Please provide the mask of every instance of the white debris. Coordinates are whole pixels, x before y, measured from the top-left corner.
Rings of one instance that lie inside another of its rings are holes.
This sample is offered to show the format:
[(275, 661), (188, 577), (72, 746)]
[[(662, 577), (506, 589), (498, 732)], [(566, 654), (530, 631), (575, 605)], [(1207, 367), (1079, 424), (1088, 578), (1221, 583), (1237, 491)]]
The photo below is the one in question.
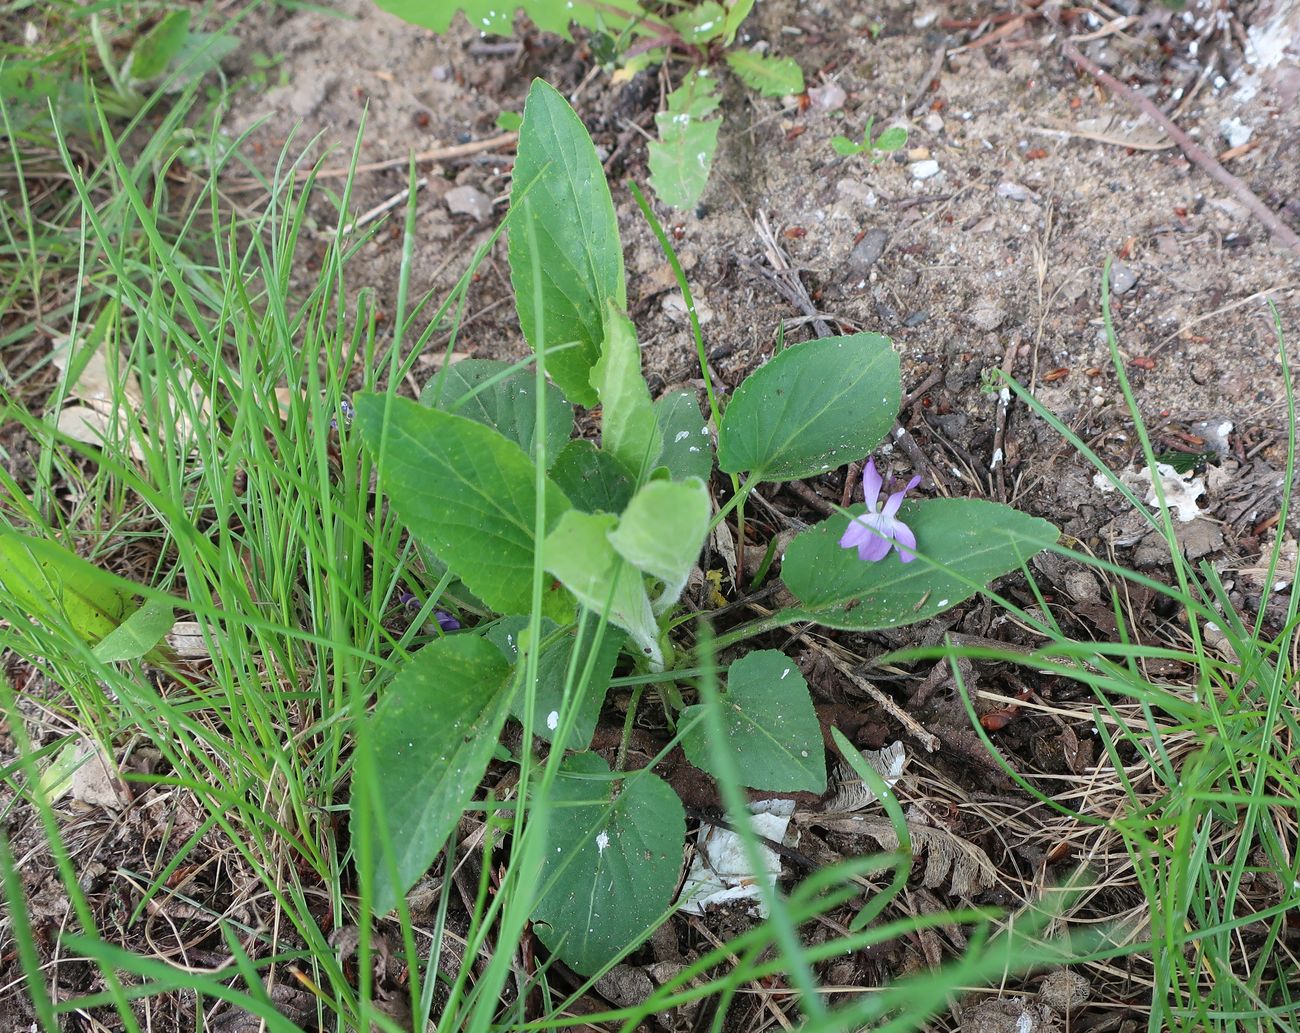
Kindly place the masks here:
[(939, 174), (940, 170), (939, 163), (933, 159), (927, 159), (915, 162), (910, 167), (911, 176), (915, 180), (927, 180)]
[[(759, 879), (763, 879), (769, 887), (774, 887), (781, 870), (781, 860), (776, 852), (760, 843), (759, 847), (764, 869), (759, 873), (752, 872), (746, 858), (743, 840), (738, 834), (712, 825), (703, 825), (697, 834), (696, 852), (679, 897), (680, 908), (689, 914), (704, 915), (708, 909), (736, 901), (752, 901), (751, 909), (761, 918), (769, 917), (763, 902)], [(795, 804), (794, 800), (768, 800), (751, 803), (750, 827), (755, 834), (773, 842), (783, 843)]]
[(1252, 135), (1253, 131), (1251, 127), (1244, 125), (1238, 116), (1220, 121), (1220, 131), (1231, 148), (1239, 147), (1248, 142)]
[[(877, 798), (875, 794), (848, 764), (841, 762), (833, 768), (831, 783), (835, 787), (824, 808), (829, 813), (845, 812), (860, 810), (875, 802)], [(899, 740), (878, 751), (868, 750), (859, 751), (866, 763), (882, 777), (888, 787), (892, 789), (902, 776), (907, 760), (904, 744)]]
[[(1196, 519), (1202, 513), (1196, 501), (1206, 493), (1205, 482), (1191, 473), (1180, 474), (1168, 464), (1158, 463), (1156, 471), (1166, 504), (1179, 521), (1186, 523)], [(1121, 482), (1136, 491), (1146, 487), (1145, 502), (1149, 505), (1159, 505), (1153, 478), (1147, 467), (1137, 471), (1126, 471), (1119, 475)], [(1115, 486), (1106, 475), (1099, 473), (1093, 476), (1093, 483), (1100, 491), (1107, 492), (1115, 490)]]

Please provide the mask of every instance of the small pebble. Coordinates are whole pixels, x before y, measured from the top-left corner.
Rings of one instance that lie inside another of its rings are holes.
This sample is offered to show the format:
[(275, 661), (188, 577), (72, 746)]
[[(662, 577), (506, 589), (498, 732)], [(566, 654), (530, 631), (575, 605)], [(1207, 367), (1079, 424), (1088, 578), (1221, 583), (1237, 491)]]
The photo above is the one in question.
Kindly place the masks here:
[(942, 132), (944, 128), (944, 120), (936, 113), (932, 112), (923, 117), (922, 124), (923, 128), (928, 132), (933, 134), (937, 134)]
[(1033, 191), (1021, 184), (1013, 181), (1002, 181), (996, 187), (996, 196), (1019, 202), (1038, 198)]
[(887, 230), (877, 228), (868, 231), (851, 252), (846, 265), (849, 278), (859, 278), (864, 276), (880, 258), (887, 245), (890, 235)]
[(459, 186), (448, 191), (443, 199), (451, 213), (470, 215), (481, 223), (492, 216), (492, 206), (490, 198), (474, 187), (466, 186)]
[(910, 168), (912, 178), (919, 181), (929, 179), (939, 174), (940, 167), (937, 161), (932, 159), (914, 162)]
[(842, 108), (847, 99), (846, 91), (836, 83), (832, 82), (823, 86), (811, 88), (807, 91), (813, 109), (822, 112), (830, 112)]
[(1007, 310), (998, 300), (992, 297), (984, 297), (977, 300), (967, 313), (967, 320), (981, 331), (995, 331), (1005, 320), (1007, 316)]
[(1122, 295), (1133, 289), (1138, 282), (1139, 276), (1126, 265), (1120, 262), (1113, 262), (1111, 268), (1111, 288), (1114, 294)]

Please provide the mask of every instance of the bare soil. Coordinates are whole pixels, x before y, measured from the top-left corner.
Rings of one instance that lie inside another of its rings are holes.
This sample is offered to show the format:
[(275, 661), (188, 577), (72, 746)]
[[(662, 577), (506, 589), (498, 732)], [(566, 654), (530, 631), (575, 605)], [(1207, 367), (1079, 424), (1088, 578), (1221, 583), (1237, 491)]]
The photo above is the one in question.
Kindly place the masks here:
[[(1112, 306), (1122, 362), (1158, 452), (1195, 453), (1205, 491), (1180, 529), (1188, 556), (1214, 562), (1237, 604), (1249, 614), (1275, 597), (1260, 568), (1281, 497), (1286, 405), (1270, 299), (1293, 338), (1300, 330), (1300, 257), (1274, 244), (1248, 211), (1144, 119), (1073, 66), (1059, 48), (1064, 34), (1101, 34), (1079, 45), (1086, 55), (1151, 98), (1213, 153), (1235, 150), (1225, 166), (1294, 229), (1300, 225), (1300, 116), (1289, 65), (1265, 68), (1259, 43), (1276, 7), (1196, 2), (1181, 12), (1132, 0), (1118, 12), (1097, 4), (1058, 27), (1039, 8), (967, 3), (866, 5), (764, 0), (745, 30), (803, 65), (813, 99), (774, 101), (729, 84), (714, 179), (694, 213), (662, 211), (702, 311), (712, 373), (729, 389), (771, 355), (779, 328), (794, 342), (814, 335), (809, 315), (771, 285), (774, 247), (788, 255), (820, 317), (837, 332), (868, 330), (890, 335), (904, 360), (905, 426), (923, 457), (926, 493), (993, 497), (1054, 521), (1084, 548), (1164, 579), (1169, 555), (1135, 524), (1119, 494), (1100, 489), (1087, 462), (1023, 402), (1000, 400), (994, 374), (1006, 371), (1115, 469), (1130, 470), (1141, 454), (1104, 338), (1099, 293), (1104, 261), (1116, 261)], [(367, 0), (340, 0), (335, 14), (274, 8), (248, 18), (237, 60), (273, 56), (272, 88), (243, 90), (227, 123), (250, 163), (269, 173), (284, 149), (322, 160), (331, 189), (364, 122), (360, 162), (399, 162), (357, 177), (354, 210), (366, 212), (405, 189), (407, 154), (492, 138), (499, 111), (520, 111), (532, 77), (543, 76), (569, 97), (607, 160), (626, 251), (630, 303), (653, 390), (702, 385), (696, 355), (665, 260), (622, 181), (646, 182), (644, 135), (667, 83), (657, 72), (623, 82), (593, 69), (582, 46), (520, 29), (517, 46), (481, 37), (462, 22), (441, 39), (374, 10)], [(785, 642), (810, 680), (821, 714), (867, 748), (903, 738), (913, 756), (912, 779), (899, 791), (927, 822), (980, 848), (997, 871), (975, 900), (1014, 906), (1086, 855), (1114, 887), (1091, 900), (1079, 919), (1135, 917), (1144, 903), (1112, 841), (1061, 833), (1056, 816), (1021, 793), (987, 754), (943, 669), (876, 682), (943, 744), (929, 755), (878, 705), (857, 695), (826, 657), (861, 659), (949, 632), (1016, 645), (1024, 636), (986, 605), (974, 605), (900, 633)], [(512, 155), (507, 147), (421, 166), (411, 296), (449, 291), (504, 212)], [(988, 723), (1002, 752), (1018, 770), (1047, 781), (1092, 771), (1098, 746), (1089, 723), (1010, 712)], [(473, 283), (456, 351), (476, 357), (523, 357), (502, 243)], [(844, 988), (878, 985), (962, 950), (964, 933), (957, 926), (830, 966), (822, 977)], [(1068, 631), (1105, 638), (1115, 632), (1107, 585), (1049, 558), (1037, 570)], [(1141, 965), (1088, 971), (1094, 1005), (1071, 1015), (1072, 1030), (1144, 1025)], [(399, 213), (364, 248), (350, 270), (353, 289), (370, 288), (390, 315), (402, 251)], [(837, 157), (828, 141), (874, 117), (878, 127), (902, 119), (910, 130), (908, 152), (878, 164)], [(988, 665), (964, 672), (978, 688), (1067, 708), (1080, 690)], [(732, 927), (725, 915), (707, 926), (683, 919), (634, 958), (642, 964), (675, 965)], [(756, 518), (753, 553), (792, 521), (819, 519), (815, 498), (771, 490), (772, 516)], [(1128, 596), (1130, 634), (1178, 642), (1178, 623), (1151, 598)], [(812, 864), (877, 847), (811, 823), (799, 848)], [(918, 872), (901, 905), (916, 912), (962, 903), (949, 875), (928, 881)], [(972, 1029), (1015, 1029), (1023, 1010), (999, 1016), (972, 1006), (946, 1022)], [(468, 185), (494, 200), (484, 218), (449, 211), (446, 195)], [(313, 207), (320, 254), (337, 218), (323, 191)], [(808, 485), (823, 499), (840, 503), (847, 473), (838, 470)], [(912, 473), (914, 454), (885, 445), (883, 462), (898, 476)], [(108, 914), (113, 878), (87, 885), (93, 906)], [(739, 1005), (727, 1028), (758, 1029), (765, 1019)], [(443, 337), (414, 366), (417, 386), (431, 374)], [(182, 1000), (154, 1028), (194, 1023)], [(48, 875), (50, 862), (34, 839), (19, 846)], [(11, 997), (0, 1028), (31, 1021)], [(256, 206), (259, 192), (232, 178), (231, 196)], [(1015, 581), (1004, 590), (1026, 607), (1036, 600)], [(654, 755), (659, 729), (645, 727), (644, 753)], [(1293, 534), (1281, 579), (1289, 581), (1296, 561)], [(220, 913), (222, 887), (211, 885), (205, 902)], [(1103, 31), (1122, 12), (1135, 16), (1121, 31)], [(0, 987), (17, 970), (0, 959)]]

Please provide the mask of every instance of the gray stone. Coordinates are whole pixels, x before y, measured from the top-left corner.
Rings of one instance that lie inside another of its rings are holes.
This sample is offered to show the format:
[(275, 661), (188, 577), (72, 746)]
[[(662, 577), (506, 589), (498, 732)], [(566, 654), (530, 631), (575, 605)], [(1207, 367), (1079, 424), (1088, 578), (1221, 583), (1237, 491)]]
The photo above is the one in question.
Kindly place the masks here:
[(458, 186), (448, 191), (443, 199), (450, 213), (470, 215), (480, 222), (487, 221), (492, 215), (492, 204), (490, 198), (472, 186)]
[(1117, 295), (1122, 295), (1133, 289), (1138, 282), (1138, 274), (1126, 265), (1120, 262), (1113, 262), (1111, 268), (1111, 291)]
[(1007, 311), (1004, 305), (994, 297), (985, 297), (977, 300), (967, 314), (968, 321), (980, 330), (989, 331), (996, 330), (1007, 319)]
[(864, 277), (881, 257), (888, 243), (890, 235), (888, 231), (877, 228), (868, 231), (850, 253), (846, 268), (850, 277), (857, 278)]

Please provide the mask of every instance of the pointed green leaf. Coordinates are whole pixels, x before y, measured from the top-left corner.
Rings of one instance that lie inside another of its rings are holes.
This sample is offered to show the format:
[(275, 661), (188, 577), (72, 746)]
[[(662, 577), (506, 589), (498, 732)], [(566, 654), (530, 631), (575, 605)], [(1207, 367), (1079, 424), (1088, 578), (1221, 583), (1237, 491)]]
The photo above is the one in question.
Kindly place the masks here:
[[(721, 743), (710, 743), (704, 722), (697, 722), (683, 738), (683, 748), (690, 762), (716, 776), (715, 751), (727, 750), (747, 787), (763, 791), (790, 792), (796, 791), (823, 792), (826, 786), (825, 756), (820, 726), (806, 682), (793, 660), (776, 650), (751, 651), (728, 668), (726, 691), (721, 700), (727, 734)], [(681, 721), (685, 725), (701, 710), (702, 704), (685, 708)]]
[(780, 58), (745, 50), (733, 50), (726, 54), (727, 63), (746, 85), (766, 96), (785, 96), (804, 92), (804, 80), (801, 68), (793, 58)]
[(105, 663), (133, 660), (152, 654), (156, 657), (155, 649), (175, 624), (173, 606), (168, 603), (154, 598), (148, 600), (98, 643), (92, 651), (96, 658)]
[(892, 126), (882, 132), (872, 145), (874, 150), (886, 153), (896, 151), (906, 145), (908, 138), (908, 133), (905, 127), (899, 126)]
[(661, 580), (664, 584), (663, 593), (653, 606), (654, 612), (661, 612), (678, 600), (691, 569), (699, 559), (710, 521), (710, 499), (707, 487), (701, 480), (694, 478), (684, 482), (652, 481), (644, 485), (631, 500), (614, 530), (609, 533), (609, 541), (620, 556), (639, 570)]
[[(532, 348), (547, 351), (546, 370), (570, 399), (589, 408), (598, 401), (590, 381), (590, 371), (600, 357), (608, 301), (627, 307), (623, 259), (613, 203), (599, 158), (583, 124), (559, 93), (541, 80), (535, 80), (528, 95), (512, 178), (509, 262), (521, 329)], [(537, 251), (532, 253), (520, 198), (526, 193)], [(543, 311), (545, 341), (536, 340), (536, 312)], [(534, 262), (541, 268), (541, 294), (537, 294), (534, 286)], [(575, 345), (550, 354), (550, 349), (571, 343)]]
[[(576, 713), (566, 748), (572, 750), (585, 750), (590, 744), (624, 638), (622, 632), (608, 626), (604, 628), (589, 680), (583, 681), (582, 676), (591, 658), (595, 635), (594, 625), (585, 634), (574, 669), (576, 682), (570, 691)], [(546, 742), (553, 742), (565, 701), (565, 687), (577, 639), (575, 634), (568, 634), (544, 647), (538, 659), (538, 675), (535, 696), (535, 734)], [(528, 627), (529, 617), (506, 617), (495, 623), (485, 634), (513, 665), (519, 657), (519, 637)], [(524, 701), (522, 692), (514, 697), (511, 715), (522, 722)], [(557, 627), (551, 621), (543, 620), (543, 641), (548, 640)]]
[[(369, 742), (379, 798), (379, 807), (354, 781), (351, 825), (354, 835), (362, 828), (357, 809), (366, 807), (371, 823), (375, 914), (384, 914), (395, 906), (398, 898), (430, 867), (483, 777), (510, 706), (510, 666), (494, 644), (472, 635), (458, 635), (433, 641), (409, 659), (382, 695), (371, 720)], [(392, 850), (398, 880), (394, 883), (382, 848), (386, 838)]]
[(865, 333), (810, 341), (781, 351), (738, 386), (719, 428), (718, 460), (720, 469), (729, 473), (751, 472), (768, 481), (784, 481), (818, 475), (872, 451), (887, 434), (896, 416), (901, 396), (899, 360), (888, 337)]
[(668, 21), (687, 43), (697, 45), (704, 44), (723, 35), (726, 27), (726, 13), (721, 5), (714, 0), (706, 0), (692, 7), (688, 7), (669, 17)]
[(481, 33), (508, 36), (513, 35), (515, 12), (521, 10), (541, 30), (569, 38), (570, 25), (576, 24), (593, 29), (601, 28), (622, 32), (643, 9), (633, 0), (510, 0), (435, 0), (376, 0), (377, 6), (411, 23), (442, 33), (446, 32), (456, 13), (462, 10), (471, 28)]
[[(799, 612), (828, 627), (857, 630), (885, 629), (928, 619), (969, 598), (994, 579), (1015, 570), (1035, 554), (1055, 543), (1059, 534), (1052, 524), (997, 503), (974, 499), (937, 499), (904, 504), (898, 516), (916, 535), (919, 558), (904, 564), (895, 550), (878, 562), (862, 562), (854, 549), (841, 548), (838, 543), (849, 522), (843, 515), (833, 516), (796, 537), (787, 550), (782, 568), (782, 580), (799, 601)], [(859, 515), (865, 508), (857, 505), (848, 512)]]
[(712, 471), (713, 459), (712, 440), (693, 391), (679, 391), (662, 397), (656, 401), (654, 408), (663, 441), (663, 450), (655, 465), (667, 467), (674, 479), (679, 480), (696, 477), (707, 482)]
[(730, 0), (727, 11), (724, 32), (724, 42), (728, 47), (733, 43), (740, 26), (753, 8), (755, 0)]
[[(406, 399), (364, 393), (356, 398), (357, 421), (365, 443), (380, 463), (393, 507), (411, 532), (437, 555), (469, 590), (499, 613), (516, 613), (530, 610), (534, 554), (535, 466), (519, 446), (492, 429), (465, 417), (423, 407)], [(572, 617), (572, 602), (562, 591), (547, 585), (543, 594), (543, 612), (561, 622)], [(557, 486), (547, 481), (545, 509), (548, 530), (571, 505)], [(386, 404), (391, 407), (387, 427), (384, 422)]]
[(688, 72), (680, 86), (668, 95), (668, 110), (655, 115), (659, 138), (648, 144), (651, 187), (662, 202), (680, 210), (693, 208), (703, 193), (716, 151), (720, 119), (707, 117), (718, 107), (719, 102), (715, 92), (717, 80), (705, 70)]
[(631, 472), (610, 454), (598, 448), (590, 441), (574, 439), (560, 451), (549, 472), (551, 478), (568, 497), (576, 508), (588, 513), (621, 513), (630, 500), (635, 489), (635, 481)]
[(0, 589), (36, 619), (46, 621), (58, 615), (67, 621), (73, 632), (90, 645), (96, 644), (115, 630), (139, 605), (138, 599), (131, 593), (120, 588), (107, 573), (58, 544), (4, 529), (0, 533)]
[(583, 605), (627, 631), (639, 649), (656, 665), (662, 663), (657, 627), (641, 574), (617, 555), (607, 536), (619, 522), (615, 515), (593, 515), (569, 510), (546, 539), (544, 553), (547, 567)]
[(857, 154), (865, 150), (867, 145), (852, 140), (842, 135), (837, 135), (832, 138), (831, 143), (834, 150), (839, 154), (843, 156), (849, 156)]
[(609, 766), (596, 754), (578, 754), (565, 760), (561, 775), (555, 782), (548, 840), (540, 883), (549, 888), (534, 910), (534, 932), (575, 971), (587, 976), (605, 967), (614, 956), (645, 939), (669, 910), (681, 868), (685, 823), (681, 801), (663, 779), (643, 770), (622, 781), (609, 778)]
[(601, 402), (601, 447), (635, 474), (638, 482), (643, 480), (662, 451), (662, 439), (647, 386), (641, 371), (641, 356), (632, 322), (611, 303), (608, 315), (601, 357), (591, 372), (591, 382)]
[[(422, 404), (458, 414), (495, 429), (535, 458), (537, 442), (536, 419), (535, 376), (527, 370), (515, 369), (511, 364), (494, 360), (467, 359), (447, 367), (444, 372), (430, 381), (420, 398)], [(546, 382), (546, 422), (544, 438), (547, 458), (551, 461), (567, 443), (573, 431), (573, 410), (555, 385)]]
[(150, 81), (162, 75), (173, 59), (181, 52), (188, 30), (190, 15), (187, 10), (171, 10), (134, 45), (130, 53), (126, 71), (130, 78), (139, 82)]

